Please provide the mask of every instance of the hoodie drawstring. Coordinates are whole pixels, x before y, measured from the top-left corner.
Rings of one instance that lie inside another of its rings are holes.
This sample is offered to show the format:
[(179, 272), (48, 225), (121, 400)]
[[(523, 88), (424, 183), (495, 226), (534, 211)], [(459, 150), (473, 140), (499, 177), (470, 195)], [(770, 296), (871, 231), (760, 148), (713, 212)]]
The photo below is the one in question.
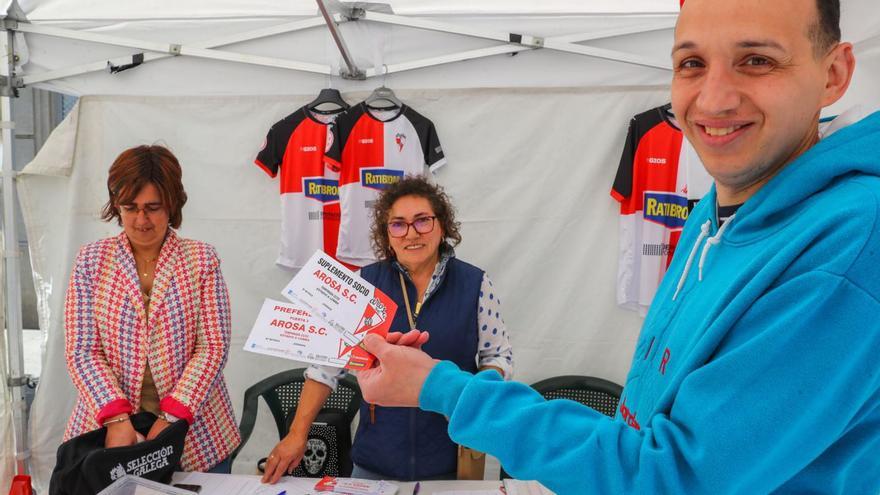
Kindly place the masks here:
[(695, 243), (694, 244), (686, 262), (685, 267), (679, 280), (674, 294), (672, 300), (674, 301), (685, 282), (694, 258), (702, 240), (708, 236), (709, 231), (711, 224), (711, 220), (708, 220), (701, 225), (701, 231)]
[[(690, 253), (681, 276), (678, 283), (672, 299), (674, 301), (682, 288), (687, 277), (697, 251), (703, 239), (707, 238), (711, 224), (711, 220), (708, 220), (701, 225), (701, 231)], [(719, 244), (723, 233), (732, 222), (736, 215), (734, 212), (722, 225), (714, 236), (708, 238), (702, 250), (698, 265), (698, 281), (702, 281), (703, 277), (703, 269), (708, 252), (712, 246)]]
[(721, 237), (736, 215), (735, 212), (722, 224), (715, 236), (708, 239), (702, 251), (698, 265), (698, 281), (702, 281), (704, 264), (710, 247), (720, 243)]

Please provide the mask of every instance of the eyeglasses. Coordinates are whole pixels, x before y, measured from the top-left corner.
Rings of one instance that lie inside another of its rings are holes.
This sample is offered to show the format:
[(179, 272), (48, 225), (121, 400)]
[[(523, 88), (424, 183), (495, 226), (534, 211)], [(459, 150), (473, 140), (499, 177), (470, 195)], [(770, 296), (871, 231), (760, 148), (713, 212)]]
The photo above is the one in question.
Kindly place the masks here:
[(153, 203), (147, 203), (142, 208), (137, 206), (136, 204), (125, 204), (119, 206), (120, 212), (121, 213), (127, 216), (137, 216), (139, 212), (143, 212), (145, 216), (150, 216), (155, 215), (164, 210), (164, 208), (161, 204)]
[(391, 237), (399, 238), (404, 237), (408, 234), (411, 225), (417, 233), (422, 234), (430, 233), (434, 227), (435, 216), (424, 216), (416, 219), (412, 222), (407, 222), (400, 220), (392, 221), (388, 223), (388, 232)]

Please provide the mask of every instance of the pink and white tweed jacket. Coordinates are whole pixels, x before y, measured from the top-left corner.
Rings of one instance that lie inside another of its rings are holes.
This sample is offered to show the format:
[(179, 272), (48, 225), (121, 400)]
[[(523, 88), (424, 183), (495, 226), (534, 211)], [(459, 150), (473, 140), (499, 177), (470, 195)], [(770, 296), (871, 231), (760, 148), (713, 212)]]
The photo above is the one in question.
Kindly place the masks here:
[(179, 238), (170, 228), (157, 261), (148, 319), (142, 297), (133, 254), (125, 233), (85, 245), (77, 256), (66, 296), (65, 321), (67, 363), (70, 375), (79, 395), (65, 433), (65, 440), (100, 427), (102, 420), (111, 416), (138, 410), (144, 372), (148, 361), (158, 391), (161, 410), (191, 422), (180, 464), (184, 470), (204, 471), (225, 459), (241, 440), (222, 372), (227, 359), (230, 336), (230, 308), (227, 290), (214, 248), (204, 242)]

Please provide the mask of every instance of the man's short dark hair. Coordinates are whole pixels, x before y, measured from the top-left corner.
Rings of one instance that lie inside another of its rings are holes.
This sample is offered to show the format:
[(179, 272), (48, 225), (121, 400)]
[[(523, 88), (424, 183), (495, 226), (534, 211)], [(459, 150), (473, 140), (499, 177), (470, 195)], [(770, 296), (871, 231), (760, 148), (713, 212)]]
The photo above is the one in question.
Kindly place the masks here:
[(819, 57), (825, 55), (832, 46), (839, 42), (841, 38), (840, 23), (840, 0), (816, 0), (817, 12), (818, 13), (816, 22), (809, 27), (808, 35), (812, 42), (816, 56)]

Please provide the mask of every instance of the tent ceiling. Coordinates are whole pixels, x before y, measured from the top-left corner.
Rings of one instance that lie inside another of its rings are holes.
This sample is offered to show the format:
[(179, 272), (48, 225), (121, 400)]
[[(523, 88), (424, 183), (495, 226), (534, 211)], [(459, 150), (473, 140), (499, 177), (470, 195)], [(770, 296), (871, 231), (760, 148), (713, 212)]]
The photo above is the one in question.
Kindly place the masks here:
[[(364, 82), (339, 80), (341, 58), (324, 25), (250, 40), (227, 41), (243, 33), (321, 18), (317, 16), (189, 19), (184, 18), (113, 20), (86, 19), (85, 12), (79, 20), (20, 23), (18, 29), (25, 32), (27, 54), (20, 47), (16, 50), (23, 62), (21, 74), (26, 84), (76, 94), (304, 94), (329, 84), (344, 90), (371, 89), (378, 80), (398, 88), (439, 88), (559, 86), (624, 86), (665, 84), (668, 80), (668, 51), (675, 14), (548, 14), (438, 15), (430, 17), (389, 16), (370, 11), (359, 21), (342, 20), (340, 30), (352, 49), (356, 65), (374, 79)], [(123, 74), (111, 75), (105, 70), (109, 60), (114, 66), (131, 62), (131, 55), (146, 53), (148, 63)], [(510, 33), (522, 34), (524, 39), (539, 36), (544, 47), (534, 51), (532, 43), (508, 43)], [(81, 38), (73, 41), (52, 34), (51, 30), (65, 29)], [(81, 76), (65, 70), (86, 64), (92, 72)], [(218, 58), (246, 59), (256, 65), (231, 64)], [(167, 56), (171, 45), (180, 46), (182, 57)], [(286, 69), (272, 67), (271, 58), (281, 62)], [(109, 44), (90, 38), (112, 37)]]
[[(26, 62), (17, 75), (36, 78), (28, 84), (73, 94), (306, 94), (329, 85), (345, 91), (368, 90), (382, 83), (397, 88), (433, 88), (649, 86), (669, 84), (669, 71), (650, 67), (667, 64), (678, 0), (578, 1), (408, 0), (389, 2), (397, 15), (474, 30), (495, 33), (515, 33), (547, 39), (570, 38), (569, 53), (545, 48), (533, 50), (499, 41), (367, 21), (345, 22), (340, 25), (358, 67), (374, 77), (366, 81), (344, 81), (339, 76), (342, 60), (325, 26), (217, 47), (226, 57), (289, 61), (288, 69), (217, 61), (216, 52), (201, 52), (216, 59), (171, 56), (114, 76), (104, 69), (110, 60), (117, 66), (138, 53), (157, 54), (141, 47), (121, 47), (35, 34), (26, 34), (27, 53), (17, 47), (17, 52)], [(282, 1), (201, 0), (138, 2), (59, 0), (20, 0), (23, 9), (33, 25), (71, 29), (92, 33), (202, 50), (208, 41), (288, 23), (318, 18), (316, 2), (310, 0)], [(866, 47), (880, 34), (880, 18), (873, 0), (842, 0), (844, 37)], [(90, 63), (99, 71), (44, 82), (38, 74)], [(628, 55), (628, 60), (648, 61), (647, 67), (571, 53), (578, 48)], [(423, 68), (423, 61), (444, 61), (444, 65)], [(311, 69), (311, 73), (289, 69), (299, 64)]]
[[(148, 19), (201, 19), (299, 16), (317, 14), (317, 8), (314, 0), (255, 0), (251, 1), (231, 0), (157, 0), (149, 2), (129, 2), (114, 0), (94, 0), (87, 2), (72, 0), (21, 0), (21, 4), (31, 21), (111, 20)], [(525, 14), (529, 15), (562, 14), (588, 14), (677, 13), (679, 0), (508, 0), (504, 1), (492, 0), (387, 0), (395, 12), (402, 15), (499, 14)]]

